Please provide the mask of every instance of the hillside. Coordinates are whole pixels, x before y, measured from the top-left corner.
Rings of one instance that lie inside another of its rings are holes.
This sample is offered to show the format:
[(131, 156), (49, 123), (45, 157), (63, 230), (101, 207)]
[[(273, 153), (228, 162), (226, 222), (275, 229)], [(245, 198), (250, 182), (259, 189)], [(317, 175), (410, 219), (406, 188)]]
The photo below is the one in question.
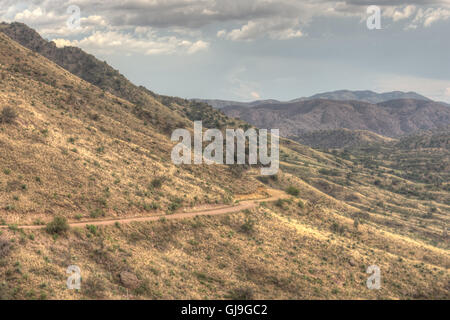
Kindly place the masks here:
[(359, 130), (337, 129), (333, 130), (318, 130), (305, 133), (298, 136), (292, 136), (291, 138), (303, 144), (310, 146), (314, 148), (323, 149), (344, 148), (353, 147), (371, 144), (385, 143), (393, 140), (369, 131)]
[[(51, 213), (68, 215), (77, 212), (88, 219), (90, 214), (111, 216), (122, 215), (132, 211), (151, 211), (160, 208), (168, 208), (174, 200), (194, 204), (223, 201), (234, 188), (235, 179), (228, 184), (226, 179), (231, 179), (232, 171), (225, 167), (195, 168), (176, 168), (170, 161), (170, 151), (174, 143), (169, 141), (172, 128), (181, 127), (190, 128), (189, 120), (174, 112), (155, 99), (149, 101), (153, 107), (148, 109), (148, 118), (141, 118), (136, 112), (137, 105), (113, 95), (78, 78), (44, 58), (24, 48), (0, 33), (0, 49), (1, 79), (0, 104), (2, 108), (12, 107), (18, 115), (12, 123), (1, 123), (1, 189), (2, 217), (11, 223), (16, 221), (29, 222)], [(161, 187), (153, 188), (154, 183)]]
[[(431, 189), (437, 187), (445, 190), (449, 190), (450, 170), (450, 149), (449, 151), (450, 131), (444, 128), (439, 130), (421, 132), (404, 137), (397, 141), (388, 142), (351, 148), (347, 150), (355, 156), (363, 161), (368, 161), (373, 166), (387, 166), (399, 172), (399, 175), (406, 179), (418, 182), (430, 184), (427, 188)], [(447, 199), (445, 203), (450, 203)]]
[(450, 122), (450, 108), (440, 103), (429, 101), (405, 99), (399, 100), (393, 100), (377, 104), (353, 101), (320, 100), (303, 101), (279, 105), (267, 104), (249, 108), (236, 107), (231, 106), (221, 109), (229, 116), (239, 118), (261, 128), (279, 128), (282, 135), (286, 137), (300, 136), (305, 133), (317, 130), (331, 130), (335, 129), (364, 130), (373, 132), (380, 135), (394, 138), (420, 130), (425, 130), (447, 126)]
[(426, 149), (433, 148), (446, 149), (450, 149), (450, 126), (446, 127), (448, 128), (444, 128), (427, 131), (419, 132), (402, 138), (396, 145), (397, 148), (402, 149)]
[(56, 47), (54, 42), (45, 40), (34, 30), (22, 23), (0, 23), (0, 31), (23, 46), (45, 57), (73, 74), (99, 88), (116, 96), (124, 99), (134, 104), (134, 113), (141, 119), (152, 122), (158, 129), (167, 132), (172, 132), (171, 123), (176, 123), (186, 117), (192, 120), (203, 120), (204, 126), (209, 127), (223, 126), (227, 125), (225, 115), (206, 104), (177, 98), (158, 95), (144, 87), (134, 85), (117, 70), (108, 65), (106, 61), (101, 61), (79, 48), (69, 46), (61, 48)]
[[(174, 166), (169, 157), (174, 144), (169, 139), (170, 131), (177, 127), (192, 128), (192, 118), (207, 117), (212, 125), (250, 126), (214, 111), (204, 104), (194, 104), (181, 98), (160, 96), (130, 83), (127, 89), (139, 91), (144, 103), (125, 99), (127, 90), (114, 92), (114, 88), (96, 86), (0, 33), (0, 278), (0, 299), (362, 299), (449, 299), (449, 239), (447, 233), (450, 209), (448, 179), (442, 182), (443, 148), (433, 148), (428, 154), (432, 179), (428, 181), (420, 176), (422, 166), (410, 166), (416, 158), (390, 159), (391, 150), (339, 150), (331, 153), (315, 150), (288, 139), (281, 139), (280, 172), (273, 176), (259, 176), (259, 170), (247, 166), (197, 165)], [(229, 209), (254, 200), (258, 202), (244, 210), (223, 214), (169, 219), (176, 213)], [(375, 264), (382, 269), (382, 290), (370, 290), (366, 287), (367, 267)], [(68, 290), (66, 269), (70, 265), (79, 265), (82, 275), (81, 290)], [(158, 216), (158, 220), (127, 223), (122, 218), (145, 218)], [(67, 226), (54, 217), (65, 217), (72, 227)], [(117, 223), (101, 225), (101, 221), (117, 221)]]

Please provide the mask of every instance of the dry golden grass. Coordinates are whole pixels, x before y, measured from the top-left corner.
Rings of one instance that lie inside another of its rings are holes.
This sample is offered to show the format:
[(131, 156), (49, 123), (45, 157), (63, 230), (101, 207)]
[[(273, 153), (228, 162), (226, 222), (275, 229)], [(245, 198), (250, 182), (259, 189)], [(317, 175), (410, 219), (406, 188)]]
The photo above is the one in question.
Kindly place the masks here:
[[(18, 117), (14, 124), (0, 124), (0, 143), (2, 150), (0, 157), (0, 198), (2, 218), (8, 223), (20, 223), (25, 224), (57, 214), (81, 218), (92, 216), (120, 216), (130, 214), (147, 214), (159, 208), (164, 211), (168, 211), (174, 201), (189, 206), (207, 203), (222, 203), (230, 200), (233, 190), (252, 190), (252, 186), (243, 179), (240, 183), (226, 166), (194, 166), (175, 167), (170, 160), (170, 152), (173, 145), (168, 135), (159, 133), (159, 127), (137, 118), (133, 112), (133, 105), (83, 81), (45, 59), (27, 50), (0, 34), (0, 56), (2, 84), (0, 91), (0, 107), (11, 106), (17, 111)], [(174, 125), (186, 125), (190, 122), (154, 100), (155, 113), (159, 114), (158, 123), (165, 121)], [(153, 187), (151, 182), (156, 179), (163, 181), (161, 187)]]
[[(377, 178), (387, 185), (397, 179), (403, 188), (426, 187), (379, 169), (369, 169), (355, 164), (349, 159), (317, 151), (283, 138), (281, 150), (282, 169), (277, 176), (255, 179), (255, 171), (249, 170), (237, 175), (226, 166), (174, 166), (170, 160), (171, 143), (166, 129), (193, 125), (182, 113), (183, 101), (169, 99), (170, 107), (148, 95), (146, 117), (139, 117), (133, 104), (91, 85), (0, 34), (0, 108), (11, 106), (19, 113), (15, 123), (0, 123), (0, 222), (12, 225), (0, 232), (0, 239), (12, 247), (0, 253), (0, 298), (51, 299), (190, 299), (254, 298), (279, 299), (390, 299), (449, 299), (449, 270), (448, 237), (441, 232), (448, 226), (449, 205), (443, 200), (449, 193), (442, 189), (429, 191), (435, 198), (432, 203), (402, 194), (375, 184)], [(263, 199), (267, 194), (264, 184), (282, 191), (291, 186), (299, 190), (298, 198), (262, 203), (258, 209), (221, 216), (74, 229), (63, 235), (53, 236), (42, 230), (19, 230), (13, 224), (23, 225), (49, 221), (56, 215), (66, 216), (71, 221), (145, 215), (163, 211), (169, 214), (178, 207), (208, 208), (212, 204), (229, 204), (234, 200)], [(81, 267), (83, 280), (81, 292), (66, 290), (66, 268), (73, 264)], [(382, 269), (382, 290), (374, 291), (366, 288), (366, 268), (374, 263)], [(126, 289), (119, 276), (125, 271), (136, 274), (139, 284), (138, 288)], [(432, 216), (426, 216), (431, 204), (437, 208)], [(355, 218), (361, 223), (355, 229)]]
[[(43, 231), (24, 232), (5, 230), (1, 238), (15, 240), (11, 255), (3, 260), (1, 271), (5, 274), (6, 285), (2, 294), (17, 298), (84, 299), (102, 298), (121, 299), (218, 299), (239, 297), (238, 292), (244, 292), (256, 299), (401, 299), (427, 298), (448, 299), (448, 257), (442, 249), (427, 247), (396, 235), (380, 231), (370, 225), (364, 225), (357, 231), (351, 229), (351, 221), (329, 211), (308, 214), (295, 208), (294, 202), (281, 209), (271, 202), (255, 210), (222, 216), (130, 224), (98, 228), (94, 233), (87, 229), (74, 229), (67, 235), (54, 239)], [(66, 289), (66, 268), (74, 263), (82, 269), (82, 290), (77, 292)], [(368, 290), (366, 268), (374, 264), (381, 268), (382, 290)], [(126, 289), (119, 278), (122, 271), (134, 273), (140, 281), (139, 289)], [(342, 234), (330, 231), (331, 220), (349, 228)], [(90, 288), (90, 282), (92, 278), (98, 278), (98, 285)], [(247, 223), (251, 220), (251, 228), (243, 228)]]

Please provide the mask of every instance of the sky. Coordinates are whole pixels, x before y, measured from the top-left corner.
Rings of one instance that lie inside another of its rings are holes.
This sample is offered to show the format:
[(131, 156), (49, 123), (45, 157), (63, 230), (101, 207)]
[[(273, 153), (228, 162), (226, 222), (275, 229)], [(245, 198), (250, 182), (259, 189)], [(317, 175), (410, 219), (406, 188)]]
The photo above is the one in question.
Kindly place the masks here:
[[(245, 101), (264, 99), (288, 100), (333, 90), (414, 91), (436, 100), (450, 102), (450, 0), (372, 1), (360, 0), (340, 1), (318, 0), (133, 0), (36, 0), (20, 1), (0, 0), (0, 21), (20, 21), (35, 29), (45, 38), (53, 41), (60, 47), (71, 45), (77, 46), (107, 62), (137, 85), (142, 85), (157, 93), (188, 98), (200, 98)], [(379, 21), (373, 6), (380, 8)]]

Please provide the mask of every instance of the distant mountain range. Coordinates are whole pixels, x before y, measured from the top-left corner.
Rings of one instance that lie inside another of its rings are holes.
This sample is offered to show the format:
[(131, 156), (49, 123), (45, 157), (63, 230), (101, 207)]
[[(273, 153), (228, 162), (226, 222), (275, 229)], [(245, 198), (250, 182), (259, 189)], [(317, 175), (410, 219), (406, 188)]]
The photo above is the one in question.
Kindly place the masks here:
[(282, 136), (297, 140), (303, 144), (318, 148), (339, 148), (364, 145), (370, 143), (387, 141), (391, 138), (397, 138), (424, 130), (429, 130), (446, 127), (450, 124), (450, 108), (448, 104), (434, 101), (415, 92), (404, 92), (398, 91), (378, 93), (369, 90), (361, 91), (340, 90), (331, 92), (320, 93), (309, 97), (300, 98), (285, 102), (274, 100), (262, 100), (251, 102), (238, 102), (222, 100), (195, 100), (207, 103), (213, 107), (220, 110), (228, 116), (240, 119), (260, 128), (279, 128)]
[(323, 99), (341, 101), (352, 101), (350, 100), (372, 103), (377, 103), (401, 99), (413, 99), (417, 100), (432, 101), (430, 99), (414, 92), (407, 92), (395, 91), (382, 93), (378, 93), (368, 90), (361, 91), (341, 90), (336, 91), (321, 93), (308, 97), (304, 97), (285, 102), (271, 99), (267, 100), (261, 100), (250, 102), (240, 102), (223, 100), (193, 99), (195, 100), (208, 103), (215, 108), (220, 109), (231, 106), (252, 107), (271, 104), (272, 105), (280, 105), (291, 104), (296, 102), (319, 99)]
[(414, 92), (406, 92), (396, 91), (381, 93), (377, 93), (369, 90), (361, 91), (339, 90), (340, 91), (328, 92), (314, 95), (308, 98), (308, 100), (319, 99), (323, 99), (343, 101), (348, 101), (352, 100), (365, 102), (372, 103), (379, 103), (388, 101), (392, 100), (407, 99), (413, 99), (418, 100), (431, 101), (430, 99)]
[[(364, 130), (388, 137), (395, 138), (422, 130), (427, 130), (447, 126), (450, 122), (450, 108), (443, 104), (429, 100), (401, 99), (388, 101), (375, 104), (361, 101), (344, 101), (320, 99), (314, 99), (280, 104), (273, 103), (259, 104), (252, 107), (228, 106), (221, 109), (226, 115), (244, 120), (260, 128), (279, 128), (282, 136), (293, 138), (297, 138), (307, 133), (319, 130), (347, 129), (352, 130)], [(304, 143), (308, 140), (298, 139)]]

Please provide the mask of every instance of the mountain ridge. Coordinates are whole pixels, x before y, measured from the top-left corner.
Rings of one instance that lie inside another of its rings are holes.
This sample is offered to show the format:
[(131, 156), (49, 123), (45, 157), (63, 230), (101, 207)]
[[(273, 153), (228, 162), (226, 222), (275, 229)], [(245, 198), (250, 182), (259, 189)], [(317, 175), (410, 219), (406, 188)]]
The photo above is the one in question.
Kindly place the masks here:
[(424, 96), (414, 92), (409, 92), (395, 91), (379, 93), (369, 90), (338, 90), (334, 91), (320, 93), (307, 97), (298, 98), (286, 101), (282, 101), (274, 99), (261, 100), (257, 100), (249, 102), (243, 102), (215, 99), (193, 99), (191, 100), (201, 101), (209, 104), (215, 108), (221, 109), (230, 106), (253, 107), (266, 104), (283, 105), (302, 101), (320, 99), (343, 101), (358, 101), (372, 103), (376, 104), (377, 103), (401, 99), (411, 99), (428, 101), (432, 101), (432, 100)]
[(229, 116), (241, 119), (260, 128), (279, 128), (282, 135), (286, 137), (294, 137), (318, 130), (333, 130), (338, 129), (365, 130), (391, 138), (395, 138), (421, 130), (425, 130), (447, 126), (450, 121), (450, 108), (439, 103), (431, 101), (406, 99), (392, 100), (375, 104), (357, 101), (341, 101), (320, 99), (300, 101), (281, 105), (263, 104), (250, 108), (235, 106), (224, 107), (222, 111)]
[(221, 127), (232, 121), (228, 121), (221, 112), (204, 103), (192, 101), (185, 99), (160, 95), (142, 86), (136, 86), (117, 70), (112, 67), (105, 61), (100, 61), (93, 55), (88, 53), (77, 47), (67, 46), (59, 49), (54, 42), (45, 40), (37, 31), (20, 22), (7, 23), (1, 22), (0, 27), (0, 32), (27, 48), (45, 57), (71, 73), (107, 92), (136, 104), (134, 111), (140, 118), (151, 121), (166, 133), (171, 131), (174, 127), (170, 123), (187, 125), (183, 118), (193, 120), (203, 120), (206, 127), (216, 126)]

